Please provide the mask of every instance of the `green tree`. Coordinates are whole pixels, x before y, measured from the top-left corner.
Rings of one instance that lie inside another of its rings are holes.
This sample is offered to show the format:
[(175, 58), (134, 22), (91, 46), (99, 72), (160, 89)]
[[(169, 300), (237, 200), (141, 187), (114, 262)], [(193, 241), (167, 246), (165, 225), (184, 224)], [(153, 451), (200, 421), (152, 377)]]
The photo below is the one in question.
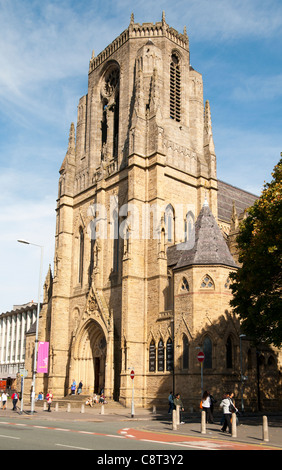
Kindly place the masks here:
[(243, 332), (254, 339), (255, 343), (265, 342), (281, 348), (282, 342), (282, 242), (282, 157), (273, 170), (271, 182), (265, 184), (261, 196), (248, 211), (248, 215), (241, 224), (237, 240), (239, 251), (239, 261), (241, 266), (238, 271), (230, 276), (232, 280), (231, 288), (234, 296), (231, 305), (240, 318)]

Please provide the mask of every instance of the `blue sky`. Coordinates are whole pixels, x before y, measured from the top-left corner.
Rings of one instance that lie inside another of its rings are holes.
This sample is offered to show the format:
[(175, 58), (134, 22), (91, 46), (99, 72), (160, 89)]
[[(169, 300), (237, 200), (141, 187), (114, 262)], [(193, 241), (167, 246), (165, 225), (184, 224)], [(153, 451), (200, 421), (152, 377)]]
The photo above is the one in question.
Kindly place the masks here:
[(218, 178), (256, 194), (260, 194), (264, 181), (270, 181), (272, 168), (280, 159), (282, 130), (282, 0), (172, 0), (163, 1), (97, 0), (78, 1), (57, 0), (0, 0), (0, 242), (1, 271), (0, 286), (0, 313), (9, 310), (15, 305), (37, 299), (40, 251), (37, 247), (16, 243), (19, 237), (44, 246), (43, 280), (50, 264), (53, 268), (56, 199), (59, 169), (66, 153), (70, 123), (76, 121), (78, 99), (87, 92), (88, 66), (93, 48), (96, 56), (129, 25), (131, 12), (139, 23), (160, 21), (164, 10), (168, 24), (181, 32), (186, 25), (190, 43), (191, 66), (203, 75), (204, 98), (210, 100), (214, 140), (216, 149)]

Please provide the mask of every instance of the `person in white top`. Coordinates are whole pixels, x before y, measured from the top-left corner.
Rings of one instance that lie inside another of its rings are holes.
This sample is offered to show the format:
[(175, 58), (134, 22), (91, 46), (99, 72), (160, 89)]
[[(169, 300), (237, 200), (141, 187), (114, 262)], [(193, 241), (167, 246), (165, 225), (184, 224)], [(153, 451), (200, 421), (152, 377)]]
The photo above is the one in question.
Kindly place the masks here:
[(208, 391), (205, 391), (202, 397), (202, 409), (205, 411), (206, 415), (206, 422), (209, 423), (213, 423), (213, 422), (211, 414), (211, 400), (210, 395)]
[(224, 418), (224, 423), (221, 431), (225, 433), (227, 426), (230, 434), (232, 432), (231, 425), (231, 418), (232, 416), (231, 405), (233, 405), (233, 403), (231, 397), (231, 393), (227, 392), (224, 396), (223, 400), (221, 401), (220, 406), (223, 410)]
[(5, 410), (6, 410), (6, 404), (8, 396), (7, 395), (4, 391), (2, 394), (2, 409)]

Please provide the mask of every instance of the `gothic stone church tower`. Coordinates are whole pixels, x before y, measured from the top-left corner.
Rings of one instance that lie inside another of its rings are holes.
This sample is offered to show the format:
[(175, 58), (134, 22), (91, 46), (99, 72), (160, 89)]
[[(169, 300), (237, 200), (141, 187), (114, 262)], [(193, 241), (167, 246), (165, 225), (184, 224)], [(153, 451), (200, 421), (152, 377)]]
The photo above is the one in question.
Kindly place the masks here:
[[(137, 24), (132, 15), (129, 27), (96, 57), (93, 52), (89, 67), (88, 93), (79, 100), (76, 130), (71, 124), (68, 149), (60, 171), (52, 294), (48, 303), (49, 321), (40, 336), (50, 341), (50, 354), (48, 384), (56, 397), (67, 395), (72, 379), (84, 381), (84, 393), (98, 392), (103, 387), (107, 396), (129, 405), (132, 390), (131, 369), (135, 371), (134, 387), (136, 405), (145, 406), (156, 401), (166, 403), (169, 390), (180, 390), (184, 398), (196, 406), (200, 391), (200, 368), (196, 357), (200, 348), (206, 353), (206, 372), (210, 388), (221, 380), (233, 383), (232, 371), (238, 368), (238, 324), (230, 312), (229, 302), (231, 297), (228, 281), (229, 272), (237, 268), (219, 228), (229, 231), (231, 213), (224, 219), (219, 218), (216, 158), (213, 141), (209, 101), (204, 104), (202, 76), (190, 66), (189, 42), (186, 30), (181, 34), (167, 24), (163, 13), (162, 22)], [(226, 365), (226, 343), (230, 362)]]

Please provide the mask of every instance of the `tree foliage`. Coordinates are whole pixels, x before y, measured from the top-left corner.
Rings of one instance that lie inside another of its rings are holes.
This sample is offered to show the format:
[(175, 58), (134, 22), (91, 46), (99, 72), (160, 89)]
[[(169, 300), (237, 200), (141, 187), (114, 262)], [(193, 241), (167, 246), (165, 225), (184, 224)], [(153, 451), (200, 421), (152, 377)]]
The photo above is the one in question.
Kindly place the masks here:
[(256, 343), (263, 342), (281, 347), (282, 343), (282, 241), (282, 157), (273, 170), (271, 182), (265, 184), (261, 196), (248, 211), (248, 215), (241, 224), (237, 240), (239, 251), (239, 261), (241, 266), (238, 271), (230, 276), (232, 280), (231, 288), (234, 296), (231, 304), (240, 318), (243, 332), (254, 339)]

